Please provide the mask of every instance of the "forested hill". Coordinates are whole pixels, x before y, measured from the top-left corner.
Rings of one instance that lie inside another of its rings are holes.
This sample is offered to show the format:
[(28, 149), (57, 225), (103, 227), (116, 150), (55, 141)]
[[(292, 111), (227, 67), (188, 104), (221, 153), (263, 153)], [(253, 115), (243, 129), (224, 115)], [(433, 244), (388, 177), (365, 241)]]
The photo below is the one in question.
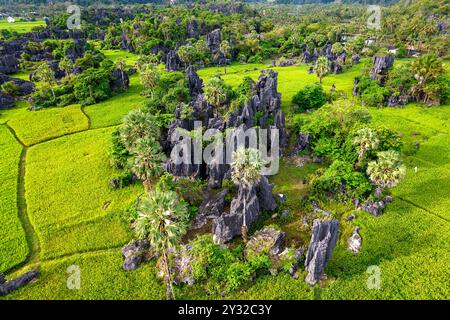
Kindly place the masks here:
[[(201, 0), (172, 0), (174, 1), (166, 0), (74, 0), (70, 2), (85, 6), (96, 4), (142, 4), (155, 3), (160, 4), (172, 2), (179, 3), (192, 3), (196, 2), (200, 3), (223, 2), (229, 2), (231, 1)], [(21, 4), (28, 5), (44, 5), (60, 3), (67, 3), (67, 0), (0, 0), (0, 6)], [(336, 0), (243, 0), (240, 2), (265, 2), (283, 4), (324, 4), (336, 2)], [(339, 2), (348, 4), (352, 3), (363, 4), (383, 4), (383, 5), (396, 3), (401, 0), (340, 0)], [(236, 0), (231, 2), (237, 2)]]

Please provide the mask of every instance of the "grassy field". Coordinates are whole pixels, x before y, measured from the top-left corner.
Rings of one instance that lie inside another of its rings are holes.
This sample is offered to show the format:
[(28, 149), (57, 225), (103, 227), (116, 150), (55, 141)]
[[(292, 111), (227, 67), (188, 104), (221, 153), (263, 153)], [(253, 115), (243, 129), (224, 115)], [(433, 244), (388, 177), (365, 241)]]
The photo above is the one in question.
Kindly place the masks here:
[[(30, 112), (20, 107), (0, 114), (0, 123), (8, 122), (26, 144), (36, 144), (27, 151), (25, 185), (28, 213), (39, 237), (42, 276), (40, 280), (5, 297), (9, 299), (165, 299), (165, 288), (155, 277), (156, 270), (153, 262), (145, 264), (138, 270), (126, 273), (121, 270), (122, 259), (119, 247), (131, 239), (128, 228), (120, 216), (122, 211), (142, 190), (141, 184), (115, 191), (107, 183), (116, 174), (108, 165), (109, 140), (113, 128), (101, 128), (117, 125), (129, 110), (142, 106), (144, 99), (140, 94), (139, 76), (133, 75), (130, 90), (104, 102), (84, 108), (91, 121), (91, 131), (87, 127), (87, 119), (76, 106), (59, 109), (49, 109), (47, 114)], [(303, 280), (304, 272), (297, 281), (285, 274), (259, 276), (256, 281), (243, 287), (224, 299), (444, 299), (450, 296), (448, 261), (450, 257), (449, 197), (450, 159), (450, 131), (449, 126), (450, 106), (427, 108), (409, 104), (405, 109), (370, 109), (376, 124), (383, 125), (400, 132), (405, 143), (403, 151), (407, 172), (406, 180), (393, 191), (395, 200), (379, 218), (359, 211), (355, 220), (346, 223), (345, 218), (349, 213), (347, 208), (338, 206), (333, 210), (341, 222), (341, 236), (327, 271), (328, 278), (322, 287), (310, 288)], [(290, 239), (305, 245), (309, 239), (304, 238), (301, 219), (306, 214), (298, 208), (305, 191), (304, 178), (319, 166), (310, 164), (300, 168), (287, 161), (281, 161), (279, 174), (271, 179), (275, 186), (274, 192), (287, 194), (287, 205), (293, 214), (293, 220), (281, 224)], [(16, 216), (17, 170), (20, 148), (6, 128), (0, 125), (0, 136), (9, 156), (0, 160), (0, 171), (10, 173), (6, 191), (1, 193), (0, 204)], [(278, 91), (282, 93), (283, 108), (288, 111), (293, 94), (306, 85), (317, 81), (316, 76), (307, 74), (308, 66), (275, 68), (279, 75)], [(342, 74), (328, 76), (322, 81), (327, 91), (334, 82), (336, 89), (350, 95), (354, 77), (360, 73), (361, 64)], [(264, 64), (252, 65), (232, 65), (223, 77), (229, 85), (236, 86), (246, 74), (256, 80)], [(346, 248), (346, 239), (355, 225), (360, 226), (364, 244), (359, 255), (353, 256)], [(177, 299), (222, 298), (206, 296), (200, 283), (192, 287), (175, 286)], [(16, 233), (22, 241), (23, 252), (16, 248), (8, 259), (6, 269), (22, 261), (28, 252), (19, 221), (16, 217)], [(72, 265), (80, 266), (81, 273), (81, 290), (68, 290), (66, 284), (67, 268)], [(370, 275), (365, 271), (372, 265), (379, 266), (381, 273), (381, 289), (369, 290), (366, 284)], [(205, 81), (217, 73), (223, 73), (223, 68), (209, 68), (198, 71)], [(121, 52), (107, 51), (109, 59), (127, 58), (130, 65), (135, 57)], [(65, 113), (73, 115), (71, 125), (65, 126), (63, 120)], [(78, 130), (86, 131), (68, 135)], [(28, 266), (14, 274), (27, 270)]]
[(74, 105), (62, 108), (52, 108), (36, 111), (28, 111), (28, 103), (22, 102), (16, 107), (6, 111), (0, 115), (0, 121), (7, 121), (9, 125), (13, 128), (19, 138), (24, 144), (28, 146), (60, 136), (88, 129), (89, 122), (87, 117), (82, 113), (80, 105)]
[(40, 26), (44, 26), (46, 25), (45, 21), (41, 20), (33, 21), (27, 22), (29, 21), (17, 21), (16, 17), (16, 22), (12, 23), (10, 23), (6, 20), (0, 20), (0, 30), (8, 30), (15, 31), (19, 33), (24, 33), (31, 32), (34, 27)]
[(120, 246), (129, 240), (128, 231), (117, 213), (131, 203), (141, 191), (141, 186), (137, 185), (116, 191), (109, 185), (109, 180), (117, 174), (108, 166), (108, 155), (109, 141), (113, 128), (89, 131), (65, 137), (38, 145), (29, 149), (27, 159), (27, 169), (25, 180), (26, 197), (30, 219), (37, 231), (41, 244), (42, 251), (40, 256), (44, 259), (86, 251)]
[(24, 261), (28, 253), (28, 248), (23, 228), (19, 219), (17, 205), (17, 195), (18, 173), (20, 155), (22, 151), (22, 146), (18, 143), (5, 125), (0, 125), (0, 149), (2, 153), (0, 160), (0, 254), (0, 273), (19, 263)]

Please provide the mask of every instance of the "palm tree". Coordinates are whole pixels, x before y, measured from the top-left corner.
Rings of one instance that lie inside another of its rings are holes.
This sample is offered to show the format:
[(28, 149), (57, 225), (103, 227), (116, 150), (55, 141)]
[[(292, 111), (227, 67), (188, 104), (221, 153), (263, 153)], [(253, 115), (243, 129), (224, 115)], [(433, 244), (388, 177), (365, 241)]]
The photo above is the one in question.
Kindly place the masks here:
[(403, 179), (406, 170), (405, 167), (400, 159), (398, 152), (391, 150), (387, 151), (379, 152), (377, 154), (378, 158), (377, 161), (373, 161), (368, 164), (367, 173), (369, 177), (372, 182), (377, 188), (375, 195), (380, 196), (384, 188), (391, 188), (399, 184), (399, 182)]
[(207, 102), (211, 104), (216, 110), (220, 108), (220, 106), (226, 102), (228, 97), (224, 81), (218, 77), (214, 77), (208, 81), (205, 85), (203, 89), (204, 92), (203, 95)]
[(141, 83), (144, 89), (143, 95), (144, 94), (147, 98), (150, 92), (150, 96), (153, 100), (154, 90), (157, 85), (160, 78), (160, 75), (155, 65), (151, 64), (146, 64), (141, 67), (140, 74)]
[(357, 146), (358, 152), (358, 160), (359, 164), (361, 164), (368, 150), (375, 150), (379, 145), (379, 140), (377, 134), (373, 129), (369, 128), (364, 128), (357, 131), (356, 135), (353, 140), (353, 144)]
[[(219, 50), (219, 52), (223, 54), (222, 55), (226, 58), (229, 58), (231, 49), (228, 41), (224, 40), (220, 43)], [(225, 75), (227, 72), (226, 68), (226, 64), (225, 63), (224, 70)]]
[(328, 58), (324, 56), (320, 56), (317, 60), (315, 66), (314, 64), (313, 70), (316, 74), (319, 79), (319, 83), (321, 84), (322, 82), (322, 78), (330, 71), (329, 67)]
[(141, 110), (137, 109), (130, 112), (125, 116), (123, 124), (120, 130), (120, 136), (123, 143), (129, 152), (133, 150), (137, 143), (139, 139), (146, 140), (149, 138), (153, 138), (157, 141), (159, 141), (160, 134), (160, 130), (157, 124), (155, 116)]
[(245, 148), (241, 146), (233, 153), (233, 162), (231, 163), (232, 173), (232, 181), (240, 186), (239, 192), (244, 192), (244, 207), (242, 227), (242, 235), (244, 242), (247, 240), (246, 209), (246, 190), (250, 190), (254, 186), (259, 183), (261, 176), (261, 171), (264, 164), (261, 158), (260, 152), (256, 149), (250, 148)]
[(138, 216), (134, 224), (134, 228), (139, 238), (144, 239), (148, 239), (152, 247), (159, 252), (163, 259), (163, 263), (166, 270), (165, 278), (167, 298), (169, 300), (175, 299), (173, 290), (168, 256), (167, 255), (168, 250), (175, 248), (186, 232), (189, 219), (189, 216), (186, 204), (178, 199), (177, 194), (171, 191), (154, 191), (152, 194), (148, 195), (141, 200), (137, 208)]
[(166, 158), (158, 141), (156, 141), (154, 137), (149, 137), (145, 139), (138, 139), (136, 144), (132, 150), (131, 149), (130, 167), (132, 171), (138, 178), (142, 180), (145, 189), (148, 193), (151, 188), (151, 180), (160, 176), (164, 170), (163, 163)]
[(122, 84), (124, 81), (124, 72), (126, 67), (126, 63), (124, 59), (120, 58), (122, 59), (119, 59), (116, 63), (116, 68), (118, 68), (121, 72)]

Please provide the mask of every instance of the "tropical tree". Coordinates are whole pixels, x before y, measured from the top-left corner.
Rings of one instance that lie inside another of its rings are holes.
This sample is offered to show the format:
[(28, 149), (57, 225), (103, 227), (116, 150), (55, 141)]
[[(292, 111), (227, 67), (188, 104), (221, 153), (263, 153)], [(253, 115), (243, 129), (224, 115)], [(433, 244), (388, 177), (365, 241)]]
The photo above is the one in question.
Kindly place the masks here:
[(145, 112), (139, 109), (135, 109), (130, 112), (125, 116), (123, 124), (120, 130), (120, 136), (123, 143), (129, 152), (132, 152), (136, 146), (139, 140), (147, 140), (150, 138), (154, 138), (155, 141), (159, 141), (160, 134), (160, 130), (156, 122), (155, 116), (147, 112)]
[[(231, 48), (228, 41), (227, 40), (223, 40), (220, 44), (219, 48), (219, 52), (226, 58), (230, 58)], [(224, 73), (226, 74), (227, 72), (226, 67), (226, 63), (224, 66)]]
[(203, 95), (207, 102), (211, 104), (216, 110), (220, 108), (228, 99), (228, 94), (227, 89), (223, 80), (219, 77), (214, 77), (208, 81), (205, 85), (203, 89), (204, 92)]
[(337, 42), (333, 44), (331, 50), (333, 54), (337, 55), (343, 52), (344, 50), (344, 46), (339, 42)]
[(375, 193), (378, 197), (382, 193), (384, 188), (391, 188), (399, 184), (399, 182), (403, 179), (406, 170), (405, 167), (400, 159), (398, 152), (391, 150), (387, 151), (377, 152), (378, 159), (375, 161), (369, 162), (367, 169), (367, 173), (370, 179), (375, 186), (377, 186), (377, 189)]
[(143, 181), (144, 188), (148, 192), (150, 191), (152, 183), (151, 184), (152, 179), (159, 177), (163, 173), (164, 169), (163, 164), (166, 158), (162, 150), (160, 143), (153, 137), (149, 137), (144, 139), (138, 139), (136, 144), (130, 152), (131, 154), (129, 166), (131, 170), (139, 179)]
[(32, 77), (33, 79), (41, 81), (45, 87), (46, 88), (51, 90), (54, 99), (55, 95), (53, 87), (56, 83), (55, 74), (48, 64), (47, 61), (43, 61), (45, 62), (40, 63), (35, 70)]
[(148, 239), (154, 249), (158, 251), (162, 257), (163, 261), (163, 265), (166, 269), (165, 276), (167, 299), (171, 300), (175, 299), (172, 284), (171, 274), (169, 266), (168, 250), (176, 247), (187, 230), (189, 216), (186, 204), (178, 199), (177, 193), (170, 191), (155, 191), (141, 199), (137, 207), (137, 212), (138, 216), (134, 224), (134, 228), (138, 237), (142, 239)]
[(319, 79), (319, 83), (321, 84), (322, 83), (322, 79), (330, 70), (328, 60), (328, 58), (324, 56), (320, 56), (317, 60), (313, 68), (313, 70), (316, 74)]
[(360, 165), (365, 157), (368, 151), (377, 149), (379, 145), (380, 141), (377, 134), (373, 129), (369, 128), (362, 128), (356, 132), (356, 134), (353, 140), (353, 144), (357, 147), (358, 153), (358, 161)]
[(430, 95), (426, 87), (430, 88), (430, 83), (435, 82), (441, 75), (445, 73), (445, 67), (441, 59), (434, 55), (425, 55), (420, 58), (414, 61), (412, 65), (412, 69), (415, 78), (417, 82), (412, 88), (412, 93), (416, 96), (417, 100), (428, 103), (430, 99)]
[(257, 149), (240, 147), (233, 153), (233, 162), (231, 163), (232, 173), (231, 178), (234, 183), (239, 184), (240, 188), (239, 192), (243, 192), (244, 196), (244, 208), (242, 226), (242, 237), (245, 243), (247, 239), (246, 208), (247, 191), (260, 182), (261, 177), (261, 171), (264, 165), (260, 153)]
[(74, 64), (69, 58), (65, 57), (63, 57), (59, 63), (59, 68), (64, 71), (65, 75), (70, 78), (72, 74), (73, 73), (71, 73), (74, 66)]
[(185, 66), (186, 67), (193, 64), (195, 62), (196, 56), (196, 50), (194, 46), (190, 45), (185, 45), (178, 48), (177, 53), (181, 60), (184, 62)]
[(151, 64), (143, 65), (140, 71), (140, 75), (141, 83), (144, 89), (143, 94), (146, 97), (151, 97), (153, 100), (154, 92), (154, 91), (157, 86), (160, 79), (160, 74), (157, 69), (155, 65)]

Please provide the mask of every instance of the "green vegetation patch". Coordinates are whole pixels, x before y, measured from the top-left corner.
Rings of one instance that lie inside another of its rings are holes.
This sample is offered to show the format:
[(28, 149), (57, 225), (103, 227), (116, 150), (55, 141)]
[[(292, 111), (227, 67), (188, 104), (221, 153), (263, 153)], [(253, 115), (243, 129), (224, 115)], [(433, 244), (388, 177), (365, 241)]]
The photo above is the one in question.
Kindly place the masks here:
[(89, 124), (87, 118), (81, 110), (79, 105), (74, 105), (62, 108), (53, 108), (36, 111), (31, 111), (27, 110), (28, 103), (23, 103), (19, 106), (4, 113), (4, 118), (9, 119), (8, 123), (14, 130), (21, 141), (26, 145), (31, 145), (57, 137), (87, 129)]
[(28, 248), (24, 232), (18, 215), (17, 200), (18, 180), (19, 164), (22, 147), (17, 142), (6, 126), (0, 124), (0, 149), (2, 153), (0, 160), (0, 254), (0, 273), (24, 261), (28, 253)]
[(120, 124), (124, 116), (130, 111), (137, 108), (143, 107), (144, 102), (146, 99), (140, 95), (142, 88), (140, 81), (139, 75), (135, 74), (130, 77), (130, 87), (128, 91), (117, 95), (105, 101), (89, 106), (85, 107), (85, 111), (91, 120), (92, 128), (97, 128)]
[(17, 21), (13, 23), (9, 23), (5, 18), (4, 20), (0, 20), (0, 30), (5, 30), (14, 31), (20, 33), (26, 33), (31, 32), (34, 27), (43, 26), (47, 25), (46, 24), (44, 20), (30, 21)]
[(112, 128), (89, 131), (64, 137), (35, 146), (29, 149), (27, 158), (26, 185), (26, 196), (30, 218), (35, 227), (40, 239), (42, 251), (41, 256), (45, 259), (85, 251), (119, 246), (130, 240), (127, 228), (122, 222), (119, 214), (120, 210), (128, 206), (142, 190), (139, 184), (120, 190), (114, 190), (108, 182), (118, 173), (109, 167), (107, 149), (108, 151)]

